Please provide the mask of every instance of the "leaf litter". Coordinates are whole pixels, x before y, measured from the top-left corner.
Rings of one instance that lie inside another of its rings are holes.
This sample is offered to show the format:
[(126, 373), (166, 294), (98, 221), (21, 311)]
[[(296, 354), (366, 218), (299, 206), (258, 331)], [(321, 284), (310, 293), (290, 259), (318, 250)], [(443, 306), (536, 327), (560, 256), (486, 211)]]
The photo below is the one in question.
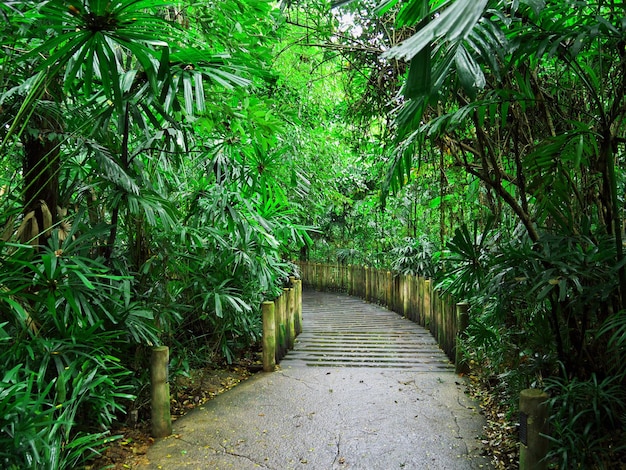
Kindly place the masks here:
[[(187, 377), (181, 376), (176, 378), (171, 388), (170, 409), (173, 422), (188, 412), (236, 386), (250, 377), (259, 368), (254, 364), (248, 364), (219, 368), (211, 368), (192, 370)], [(119, 428), (112, 430), (112, 434), (123, 436), (114, 441), (102, 452), (101, 456), (92, 461), (84, 470), (100, 470), (104, 469), (121, 470), (134, 469), (149, 462), (146, 456), (148, 450), (154, 442), (151, 432), (149, 416), (133, 425), (125, 425)], [(149, 402), (145, 406), (149, 415)]]

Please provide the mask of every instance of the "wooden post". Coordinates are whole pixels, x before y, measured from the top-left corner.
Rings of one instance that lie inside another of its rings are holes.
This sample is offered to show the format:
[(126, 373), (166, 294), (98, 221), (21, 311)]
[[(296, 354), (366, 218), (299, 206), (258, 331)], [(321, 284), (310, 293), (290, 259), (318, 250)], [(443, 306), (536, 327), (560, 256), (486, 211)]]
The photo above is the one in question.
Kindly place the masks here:
[(171, 435), (172, 431), (172, 424), (170, 410), (170, 398), (168, 377), (169, 349), (167, 346), (159, 346), (152, 349), (150, 369), (151, 373), (151, 408), (152, 436), (156, 438), (161, 438)]
[(395, 311), (400, 314), (404, 316), (404, 312), (403, 281), (404, 276), (401, 274), (395, 274), (394, 291), (394, 297)]
[(376, 299), (376, 303), (379, 305), (383, 304), (382, 303), (382, 297), (383, 291), (381, 287), (381, 285), (382, 279), (381, 281), (382, 274), (379, 269), (372, 269), (372, 273), (374, 277), (376, 280), (375, 287), (376, 285), (376, 295), (373, 297)]
[(417, 305), (418, 323), (423, 326), (427, 325), (425, 324), (424, 306), (424, 278), (420, 276), (417, 278), (418, 288)]
[(271, 372), (275, 370), (276, 362), (276, 334), (275, 311), (275, 307), (274, 302), (267, 301), (262, 303), (263, 339), (262, 337), (263, 348), (262, 352), (263, 370), (267, 372)]
[(365, 300), (369, 302), (370, 302), (371, 296), (371, 292), (370, 281), (371, 275), (368, 266), (364, 266), (365, 274)]
[(433, 336), (437, 341), (438, 344), (441, 345), (441, 341), (439, 335), (439, 324), (440, 326), (439, 317), (438, 298), (437, 293), (433, 290), (431, 290), (430, 304), (431, 308), (431, 313), (430, 330)]
[(348, 295), (354, 295), (353, 286), (353, 267), (350, 263), (347, 269), (347, 289)]
[(547, 392), (537, 389), (526, 389), (521, 391), (520, 396), (520, 445), (519, 470), (544, 470), (548, 467), (545, 459), (548, 449), (548, 439), (541, 434), (546, 434), (547, 411), (547, 407), (545, 403), (548, 398)]
[(287, 313), (287, 306), (286, 289), (283, 289), (283, 293), (279, 298), (278, 308), (279, 316), (279, 326), (280, 330), (278, 334), (280, 347), (280, 356), (281, 360), (286, 355), (287, 349), (287, 323), (286, 319)]
[(295, 302), (295, 322), (294, 320), (295, 328), (295, 332), (296, 336), (302, 333), (303, 329), (302, 324), (302, 281), (298, 279), (294, 280)]
[(319, 263), (315, 263), (315, 268), (314, 266), (315, 274), (315, 282), (314, 286), (317, 291), (321, 291), (321, 281), (322, 271), (321, 264)]
[(431, 283), (429, 279), (424, 279), (424, 285), (423, 310), (424, 326), (429, 327), (431, 320), (431, 292), (430, 285)]
[(369, 272), (370, 276), (370, 295), (372, 303), (378, 303), (378, 272), (375, 268), (371, 267)]
[(371, 291), (372, 301), (380, 305), (380, 278), (379, 274), (380, 274), (379, 270), (375, 268), (371, 268), (371, 272), (372, 284)]
[(455, 368), (457, 374), (465, 374), (469, 372), (469, 368), (463, 359), (462, 351), (458, 344), (460, 339), (466, 337), (466, 330), (469, 324), (469, 316), (468, 312), (469, 308), (469, 304), (465, 302), (456, 303), (457, 330), (455, 348)]
[(281, 294), (274, 302), (275, 306), (275, 317), (276, 351), (276, 361), (278, 364), (284, 355), (284, 326), (282, 317), (284, 309), (284, 295)]
[(295, 292), (293, 288), (289, 288), (285, 290), (287, 302), (286, 313), (287, 317), (286, 320), (287, 344), (287, 348), (290, 350), (294, 348), (296, 335), (295, 328)]
[(401, 279), (402, 279), (402, 293), (403, 315), (409, 319), (413, 320), (411, 313), (410, 303), (411, 295), (411, 275), (403, 275)]
[(410, 318), (415, 322), (419, 323), (419, 315), (418, 311), (419, 299), (419, 292), (418, 279), (417, 275), (410, 275), (410, 289), (409, 287), (410, 294), (409, 309), (410, 307), (411, 316)]

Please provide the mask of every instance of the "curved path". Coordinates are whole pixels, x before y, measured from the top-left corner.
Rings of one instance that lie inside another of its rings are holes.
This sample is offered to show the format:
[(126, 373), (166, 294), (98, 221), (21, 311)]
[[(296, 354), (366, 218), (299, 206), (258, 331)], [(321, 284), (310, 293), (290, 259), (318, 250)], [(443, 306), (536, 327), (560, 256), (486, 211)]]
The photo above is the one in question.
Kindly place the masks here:
[(476, 406), (464, 393), (464, 384), (430, 335), (422, 328), (390, 311), (346, 295), (305, 291), (303, 299), (303, 333), (298, 338), (295, 349), (287, 354), (277, 372), (259, 374), (190, 413), (175, 423), (173, 436), (156, 442), (146, 455), (151, 463), (141, 468), (170, 470), (179, 469), (269, 469), (276, 470), (299, 469), (323, 470), (340, 469), (380, 470), (399, 469), (444, 469), (449, 470), (491, 468), (488, 460), (480, 455), (480, 437), (483, 421)]

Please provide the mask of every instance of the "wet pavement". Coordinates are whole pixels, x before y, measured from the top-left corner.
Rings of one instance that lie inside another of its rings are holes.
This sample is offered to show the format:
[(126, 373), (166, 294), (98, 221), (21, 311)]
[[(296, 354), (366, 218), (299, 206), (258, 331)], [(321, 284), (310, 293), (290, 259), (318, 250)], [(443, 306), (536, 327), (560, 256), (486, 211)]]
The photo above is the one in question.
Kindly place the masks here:
[(338, 294), (305, 291), (303, 299), (303, 332), (298, 338), (295, 349), (284, 358), (278, 371), (271, 373), (260, 373), (175, 422), (173, 436), (158, 441), (149, 451), (147, 469), (260, 469), (359, 469), (363, 470), (414, 469), (467, 469), (492, 468), (487, 458), (481, 455), (480, 436), (484, 422), (476, 404), (466, 396), (464, 383), (426, 330), (394, 313), (358, 299)]

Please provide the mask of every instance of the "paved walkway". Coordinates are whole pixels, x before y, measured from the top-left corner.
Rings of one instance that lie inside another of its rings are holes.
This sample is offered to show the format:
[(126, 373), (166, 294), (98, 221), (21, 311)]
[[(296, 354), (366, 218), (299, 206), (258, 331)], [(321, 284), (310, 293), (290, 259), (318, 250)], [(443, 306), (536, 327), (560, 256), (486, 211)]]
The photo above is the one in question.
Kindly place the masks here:
[(438, 346), (431, 334), (411, 321), (376, 305), (367, 303), (360, 299), (338, 294), (321, 293), (310, 291), (304, 295), (303, 333), (297, 338), (297, 347), (283, 359), (282, 367), (308, 366), (389, 368), (425, 372), (454, 370), (448, 359)]
[(295, 348), (283, 359), (279, 372), (259, 374), (190, 413), (175, 423), (173, 436), (159, 441), (148, 451), (149, 469), (269, 469), (276, 470), (299, 469), (323, 470), (346, 469), (372, 470), (407, 469), (467, 469), (492, 468), (487, 459), (481, 456), (479, 438), (483, 422), (476, 406), (465, 394), (462, 380), (454, 374), (453, 368), (425, 330), (396, 314), (358, 299), (338, 294), (305, 291), (303, 307), (304, 333), (299, 336)]

